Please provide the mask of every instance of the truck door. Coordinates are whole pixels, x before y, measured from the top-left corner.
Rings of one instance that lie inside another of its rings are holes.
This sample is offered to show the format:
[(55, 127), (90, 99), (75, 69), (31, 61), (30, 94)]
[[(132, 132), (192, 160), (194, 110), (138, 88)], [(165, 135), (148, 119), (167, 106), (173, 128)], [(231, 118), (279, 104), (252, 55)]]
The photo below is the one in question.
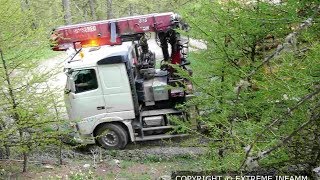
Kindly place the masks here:
[(99, 114), (106, 113), (105, 101), (104, 101), (100, 80), (96, 68), (88, 68), (86, 69), (80, 69), (72, 71), (71, 79), (69, 79), (70, 83), (73, 88), (71, 88), (71, 92), (69, 93), (70, 107), (69, 114), (71, 117), (71, 119), (81, 119), (87, 117), (93, 116)]
[(98, 66), (99, 70), (99, 73), (101, 81), (101, 85), (103, 89), (103, 94), (106, 104), (106, 109), (108, 113), (114, 113), (118, 116), (124, 118), (135, 118), (132, 96), (126, 68), (124, 63), (117, 63), (115, 64), (107, 64)]

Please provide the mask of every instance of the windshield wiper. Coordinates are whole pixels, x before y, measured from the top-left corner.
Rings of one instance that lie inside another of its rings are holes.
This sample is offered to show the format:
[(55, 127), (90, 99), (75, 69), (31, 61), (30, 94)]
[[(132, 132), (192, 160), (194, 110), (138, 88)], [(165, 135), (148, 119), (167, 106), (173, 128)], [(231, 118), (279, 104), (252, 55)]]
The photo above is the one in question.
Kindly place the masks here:
[[(77, 51), (76, 52), (68, 62), (68, 63), (73, 62), (75, 62), (73, 60), (78, 53), (83, 49), (81, 48)], [(75, 61), (77, 61), (76, 59)]]

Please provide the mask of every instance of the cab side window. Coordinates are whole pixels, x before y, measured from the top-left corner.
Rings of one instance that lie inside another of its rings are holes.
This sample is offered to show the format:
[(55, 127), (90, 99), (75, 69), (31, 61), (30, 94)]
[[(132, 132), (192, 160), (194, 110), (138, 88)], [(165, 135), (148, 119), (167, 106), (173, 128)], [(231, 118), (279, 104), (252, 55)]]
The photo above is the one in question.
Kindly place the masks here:
[(87, 91), (96, 89), (98, 88), (98, 84), (96, 74), (94, 69), (86, 69), (82, 70), (79, 70), (74, 72), (74, 77), (75, 91), (76, 89), (75, 93), (79, 93)]

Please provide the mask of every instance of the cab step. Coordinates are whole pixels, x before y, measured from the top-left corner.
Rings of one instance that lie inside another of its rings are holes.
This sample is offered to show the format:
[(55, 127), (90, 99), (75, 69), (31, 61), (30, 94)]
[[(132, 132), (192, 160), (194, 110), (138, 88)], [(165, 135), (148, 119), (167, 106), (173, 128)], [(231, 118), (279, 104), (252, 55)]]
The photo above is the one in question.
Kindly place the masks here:
[(158, 126), (160, 127), (156, 127), (142, 128), (143, 131), (160, 130), (167, 129), (171, 129), (175, 126)]
[(162, 134), (160, 135), (156, 135), (144, 136), (143, 138), (139, 137), (135, 137), (135, 141), (143, 141), (152, 140), (165, 139), (169, 138), (182, 137), (188, 136), (188, 134), (178, 134), (174, 135), (166, 134)]
[(170, 108), (172, 109), (164, 109), (152, 110), (142, 111), (140, 115), (140, 116), (144, 117), (153, 116), (159, 115), (170, 114), (177, 114), (181, 113), (181, 111), (174, 109)]

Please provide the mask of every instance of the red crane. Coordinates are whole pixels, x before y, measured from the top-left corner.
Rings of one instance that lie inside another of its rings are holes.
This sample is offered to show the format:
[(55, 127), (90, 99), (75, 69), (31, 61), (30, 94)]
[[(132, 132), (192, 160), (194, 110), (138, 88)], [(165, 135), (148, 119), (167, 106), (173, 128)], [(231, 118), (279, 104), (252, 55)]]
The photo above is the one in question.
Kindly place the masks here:
[(171, 12), (166, 13), (159, 13), (114, 19), (91, 22), (72, 25), (63, 26), (53, 30), (51, 37), (51, 46), (53, 51), (64, 51), (71, 47), (72, 48), (77, 48), (89, 46), (118, 45), (126, 41), (138, 40), (147, 32), (155, 32), (160, 40), (162, 50), (165, 62), (169, 60), (168, 45), (169, 42), (172, 48), (171, 57), (171, 64), (181, 64), (181, 59), (183, 56), (181, 53), (181, 45), (179, 33), (174, 30), (178, 28), (187, 29), (187, 25), (181, 21), (180, 16)]

